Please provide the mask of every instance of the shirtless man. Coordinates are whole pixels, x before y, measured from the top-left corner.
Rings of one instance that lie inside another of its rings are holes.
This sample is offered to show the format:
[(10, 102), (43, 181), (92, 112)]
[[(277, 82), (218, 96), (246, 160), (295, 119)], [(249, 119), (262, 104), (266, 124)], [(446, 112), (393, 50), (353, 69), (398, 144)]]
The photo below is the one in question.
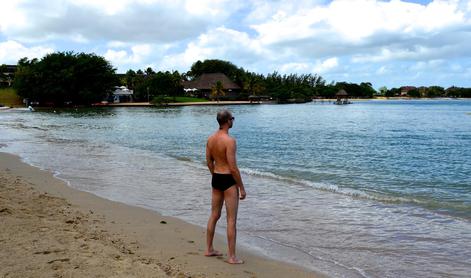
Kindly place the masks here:
[(244, 187), (236, 161), (236, 140), (229, 135), (229, 130), (233, 126), (234, 118), (228, 110), (223, 110), (217, 113), (217, 120), (219, 124), (219, 130), (208, 138), (206, 149), (206, 155), (207, 165), (212, 175), (212, 203), (211, 214), (207, 226), (207, 248), (204, 256), (221, 256), (222, 254), (213, 248), (213, 241), (216, 224), (220, 217), (223, 204), (225, 202), (227, 217), (228, 258), (226, 262), (233, 264), (240, 264), (244, 262), (236, 257), (236, 224), (239, 200), (245, 199), (246, 195)]

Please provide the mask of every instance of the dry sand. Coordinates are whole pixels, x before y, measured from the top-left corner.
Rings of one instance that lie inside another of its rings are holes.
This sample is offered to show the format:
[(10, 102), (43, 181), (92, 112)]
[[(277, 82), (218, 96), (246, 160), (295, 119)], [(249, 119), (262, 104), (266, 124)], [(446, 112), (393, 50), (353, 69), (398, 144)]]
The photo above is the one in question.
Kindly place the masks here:
[[(177, 219), (160, 215), (156, 212), (107, 200), (85, 192), (74, 190), (48, 172), (37, 169), (21, 162), (18, 157), (0, 152), (0, 277), (191, 277), (321, 277), (319, 275), (299, 267), (256, 256), (245, 250), (239, 250), (239, 256), (247, 262), (243, 265), (230, 265), (224, 262), (224, 258), (209, 258), (203, 256), (205, 236), (205, 230)], [(219, 237), (214, 244), (225, 252), (225, 241)]]

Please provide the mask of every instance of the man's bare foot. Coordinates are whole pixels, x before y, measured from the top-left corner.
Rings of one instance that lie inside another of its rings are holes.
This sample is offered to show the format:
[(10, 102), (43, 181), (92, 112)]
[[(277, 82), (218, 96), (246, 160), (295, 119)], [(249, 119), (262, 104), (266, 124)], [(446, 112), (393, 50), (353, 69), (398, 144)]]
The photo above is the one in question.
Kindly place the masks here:
[(206, 251), (204, 255), (208, 257), (217, 256), (222, 256), (223, 254), (221, 252), (214, 250), (210, 251)]
[(229, 258), (224, 262), (226, 262), (230, 264), (243, 264), (244, 262), (244, 261), (239, 259), (235, 257), (231, 257)]

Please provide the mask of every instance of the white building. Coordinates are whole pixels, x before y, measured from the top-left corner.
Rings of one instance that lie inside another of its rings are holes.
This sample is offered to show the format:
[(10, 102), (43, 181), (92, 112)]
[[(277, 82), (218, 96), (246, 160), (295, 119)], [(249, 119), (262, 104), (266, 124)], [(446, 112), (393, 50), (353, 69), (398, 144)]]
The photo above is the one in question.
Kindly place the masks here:
[(115, 89), (113, 92), (113, 101), (114, 103), (127, 102), (133, 102), (133, 90), (130, 90), (124, 86), (117, 86), (113, 89)]

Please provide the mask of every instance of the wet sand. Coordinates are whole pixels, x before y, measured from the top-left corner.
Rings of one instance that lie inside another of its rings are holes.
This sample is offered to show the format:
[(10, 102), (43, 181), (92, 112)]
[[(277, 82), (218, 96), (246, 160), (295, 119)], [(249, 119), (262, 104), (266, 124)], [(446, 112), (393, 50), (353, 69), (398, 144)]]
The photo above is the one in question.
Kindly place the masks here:
[[(321, 277), (321, 275), (299, 267), (253, 255), (248, 250), (239, 250), (239, 256), (247, 262), (242, 265), (230, 265), (224, 262), (226, 256), (209, 258), (203, 256), (205, 244), (205, 229), (174, 218), (163, 216), (156, 212), (107, 200), (85, 192), (74, 190), (48, 172), (37, 169), (22, 162), (16, 156), (0, 152), (0, 244), (0, 277), (198, 277)], [(226, 242), (224, 238), (218, 237), (214, 245), (225, 254)]]

